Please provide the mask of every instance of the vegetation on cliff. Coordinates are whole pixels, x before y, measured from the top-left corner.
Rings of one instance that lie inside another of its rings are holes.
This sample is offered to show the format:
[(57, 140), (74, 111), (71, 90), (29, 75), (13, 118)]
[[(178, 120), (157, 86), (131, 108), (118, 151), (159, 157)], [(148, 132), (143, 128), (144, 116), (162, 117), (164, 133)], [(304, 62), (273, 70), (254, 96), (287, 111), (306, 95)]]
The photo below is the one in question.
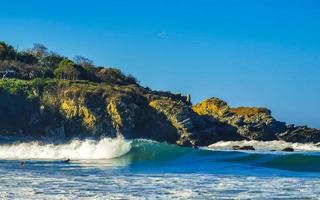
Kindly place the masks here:
[(48, 79), (18, 80), (20, 79), (2, 79), (0, 82), (0, 135), (9, 135), (59, 137), (104, 137), (102, 136), (114, 137), (121, 135), (127, 138), (147, 138), (174, 143), (180, 138), (179, 134), (176, 128), (171, 124), (166, 116), (149, 105), (154, 99), (163, 98), (168, 100), (173, 99), (181, 99), (177, 101), (184, 105), (186, 97), (171, 94), (161, 93), (161, 98), (157, 92), (150, 91), (136, 84), (126, 85), (111, 84), (106, 82), (102, 83), (98, 83), (80, 80), (76, 81), (70, 80)]
[(93, 61), (87, 58), (81, 56), (77, 56), (72, 60), (64, 56), (62, 56), (57, 53), (50, 51), (42, 44), (35, 44), (32, 48), (21, 51), (16, 50), (13, 46), (4, 42), (0, 42), (0, 73), (6, 77), (12, 77), (27, 80), (31, 80), (37, 78), (54, 78), (70, 80), (87, 80), (93, 82), (108, 82), (114, 84), (121, 84), (125, 85), (132, 84), (137, 84), (137, 80), (131, 75), (125, 76), (120, 70), (113, 68), (108, 68), (94, 65)]
[(212, 98), (195, 105), (190, 102), (191, 97), (162, 91), (156, 91), (140, 86), (133, 76), (127, 76), (118, 69), (99, 67), (95, 66), (91, 60), (80, 56), (75, 57), (73, 61), (56, 53), (49, 52), (45, 46), (36, 43), (33, 48), (22, 51), (17, 51), (10, 45), (0, 41), (0, 72), (3, 77), (0, 81), (0, 136), (4, 135), (63, 138), (104, 137), (113, 137), (122, 136), (126, 138), (145, 138), (188, 146), (200, 146), (209, 145), (218, 141), (241, 140), (245, 139), (266, 140), (274, 140), (278, 139), (295, 142), (320, 142), (320, 131), (306, 127), (297, 127), (280, 122), (273, 118), (270, 110), (264, 108), (248, 107), (230, 108), (227, 103), (217, 98)]

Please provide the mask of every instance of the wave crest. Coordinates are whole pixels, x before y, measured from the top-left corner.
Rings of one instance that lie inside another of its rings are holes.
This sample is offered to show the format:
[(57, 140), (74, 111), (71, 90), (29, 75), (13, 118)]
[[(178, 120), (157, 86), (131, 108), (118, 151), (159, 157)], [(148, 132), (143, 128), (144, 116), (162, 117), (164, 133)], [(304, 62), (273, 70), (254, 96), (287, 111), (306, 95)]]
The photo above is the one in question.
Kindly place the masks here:
[(72, 140), (71, 142), (64, 144), (44, 144), (38, 141), (31, 142), (25, 143), (21, 143), (6, 145), (0, 145), (0, 159), (67, 159), (109, 159), (122, 156), (130, 151), (131, 147), (131, 142), (125, 140), (121, 138), (109, 139), (111, 138), (104, 138), (97, 141), (88, 139), (84, 140)]

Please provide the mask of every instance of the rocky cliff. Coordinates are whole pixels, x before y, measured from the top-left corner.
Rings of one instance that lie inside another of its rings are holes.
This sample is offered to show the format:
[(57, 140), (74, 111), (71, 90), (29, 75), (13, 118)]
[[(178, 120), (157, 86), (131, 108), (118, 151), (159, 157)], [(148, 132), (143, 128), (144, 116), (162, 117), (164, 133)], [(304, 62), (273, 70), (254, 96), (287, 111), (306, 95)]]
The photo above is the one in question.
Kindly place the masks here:
[(267, 140), (282, 139), (287, 141), (304, 142), (319, 142), (320, 134), (318, 130), (305, 127), (288, 126), (284, 123), (274, 119), (269, 110), (262, 108), (230, 108), (225, 101), (214, 98), (205, 101), (199, 104), (192, 106), (188, 98), (180, 94), (172, 94), (168, 92), (153, 91), (135, 84), (128, 84), (124, 85), (107, 83), (95, 83), (87, 81), (76, 81), (45, 79), (24, 80), (10, 79), (0, 80), (0, 135), (22, 137), (26, 136), (59, 138), (112, 137), (122, 136), (126, 138), (144, 138), (187, 146), (204, 146), (222, 140), (239, 140), (246, 139)]
[(211, 98), (191, 107), (198, 115), (205, 116), (210, 116), (216, 119), (221, 122), (228, 124), (235, 128), (238, 134), (249, 140), (261, 140), (265, 141), (272, 140), (284, 140), (290, 142), (300, 142), (302, 143), (311, 142), (315, 143), (320, 142), (320, 131), (316, 129), (309, 128), (305, 126), (300, 126), (296, 127), (293, 125), (286, 125), (286, 123), (278, 121), (271, 115), (271, 111), (266, 108), (250, 107), (246, 107), (230, 108), (226, 102), (217, 98)]

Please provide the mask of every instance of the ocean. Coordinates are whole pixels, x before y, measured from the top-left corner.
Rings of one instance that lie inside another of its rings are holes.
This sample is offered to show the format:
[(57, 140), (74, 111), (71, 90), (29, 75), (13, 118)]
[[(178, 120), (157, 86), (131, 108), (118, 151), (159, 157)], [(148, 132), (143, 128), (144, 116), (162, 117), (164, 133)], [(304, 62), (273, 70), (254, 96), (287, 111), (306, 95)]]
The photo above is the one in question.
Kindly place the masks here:
[[(221, 142), (199, 149), (181, 147), (174, 145), (146, 140), (138, 140), (110, 139), (104, 138), (98, 141), (88, 139), (83, 141), (77, 140), (70, 141), (63, 144), (53, 144), (42, 141), (5, 144), (0, 144), (0, 199), (258, 199), (320, 199), (320, 147), (310, 144), (293, 144), (279, 141), (263, 142), (253, 141)], [(257, 151), (234, 151), (228, 150), (235, 145), (253, 145)], [(288, 146), (295, 147), (296, 152), (282, 152), (281, 149)], [(24, 166), (20, 165), (21, 160), (25, 162)], [(63, 161), (71, 158), (70, 162)]]

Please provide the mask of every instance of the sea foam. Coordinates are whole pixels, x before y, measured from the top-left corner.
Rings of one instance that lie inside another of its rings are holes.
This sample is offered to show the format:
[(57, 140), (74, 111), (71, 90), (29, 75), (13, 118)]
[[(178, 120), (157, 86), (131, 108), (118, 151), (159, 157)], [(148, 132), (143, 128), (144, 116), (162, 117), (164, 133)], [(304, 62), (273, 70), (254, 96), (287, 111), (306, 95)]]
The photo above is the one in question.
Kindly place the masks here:
[(88, 139), (84, 140), (72, 140), (71, 142), (64, 144), (45, 144), (38, 141), (31, 142), (25, 143), (9, 144), (0, 145), (0, 159), (109, 159), (122, 156), (130, 151), (131, 147), (131, 142), (125, 140), (121, 138), (112, 139), (108, 138), (104, 138), (99, 140), (92, 140)]
[(310, 143), (303, 144), (301, 143), (293, 143), (282, 141), (260, 141), (252, 140), (248, 141), (244, 140), (242, 141), (222, 141), (209, 145), (208, 147), (212, 149), (221, 150), (228, 150), (232, 149), (233, 146), (252, 146), (257, 150), (281, 150), (287, 147), (291, 147), (298, 151), (320, 151), (320, 146)]

